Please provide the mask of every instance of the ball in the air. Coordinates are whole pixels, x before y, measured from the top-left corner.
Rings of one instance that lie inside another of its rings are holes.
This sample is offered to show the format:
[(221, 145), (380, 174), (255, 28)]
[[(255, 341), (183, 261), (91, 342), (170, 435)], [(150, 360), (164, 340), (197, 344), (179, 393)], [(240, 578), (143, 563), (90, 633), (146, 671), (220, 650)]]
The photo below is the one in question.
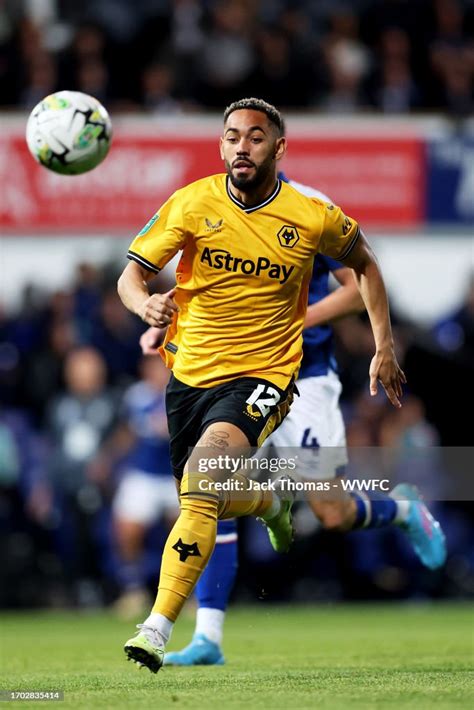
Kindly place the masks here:
[(77, 175), (91, 170), (101, 163), (109, 151), (112, 135), (112, 125), (107, 111), (97, 99), (81, 92), (71, 91), (60, 91), (44, 98), (32, 111), (27, 122), (26, 139), (30, 153), (40, 164), (52, 171), (65, 175)]

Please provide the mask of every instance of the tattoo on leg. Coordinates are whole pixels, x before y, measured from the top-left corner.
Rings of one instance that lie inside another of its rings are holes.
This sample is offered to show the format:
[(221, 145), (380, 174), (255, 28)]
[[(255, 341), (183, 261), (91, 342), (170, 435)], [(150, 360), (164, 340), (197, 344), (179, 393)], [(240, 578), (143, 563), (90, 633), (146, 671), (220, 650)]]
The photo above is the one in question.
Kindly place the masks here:
[(200, 444), (200, 447), (207, 447), (221, 451), (225, 451), (229, 446), (229, 433), (224, 431), (210, 429), (206, 431)]

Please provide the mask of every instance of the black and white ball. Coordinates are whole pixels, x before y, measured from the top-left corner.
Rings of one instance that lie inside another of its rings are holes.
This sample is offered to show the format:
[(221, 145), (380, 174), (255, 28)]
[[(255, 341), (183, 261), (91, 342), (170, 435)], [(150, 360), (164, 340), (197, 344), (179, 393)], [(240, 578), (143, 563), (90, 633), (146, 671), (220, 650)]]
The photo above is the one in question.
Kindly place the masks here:
[(26, 139), (30, 153), (39, 163), (48, 169), (64, 175), (77, 175), (91, 170), (101, 163), (107, 155), (110, 147), (112, 135), (112, 125), (107, 111), (97, 99), (84, 93), (72, 91), (60, 91), (44, 98), (32, 111), (27, 122)]

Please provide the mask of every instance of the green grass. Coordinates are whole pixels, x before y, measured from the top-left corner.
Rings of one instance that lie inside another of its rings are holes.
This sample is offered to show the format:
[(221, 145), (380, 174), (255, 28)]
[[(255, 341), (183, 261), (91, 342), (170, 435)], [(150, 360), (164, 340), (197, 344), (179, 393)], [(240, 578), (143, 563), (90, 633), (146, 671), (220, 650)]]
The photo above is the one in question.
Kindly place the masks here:
[[(126, 662), (122, 649), (123, 643), (133, 632), (133, 627), (105, 614), (55, 613), (0, 614), (0, 685), (2, 689), (64, 690), (66, 702), (58, 705), (82, 708), (207, 708), (286, 709), (314, 708), (325, 710), (353, 709), (368, 710), (410, 708), (439, 710), (474, 707), (473, 658), (473, 609), (465, 605), (393, 605), (278, 607), (264, 605), (250, 608), (232, 608), (228, 616), (225, 645), (227, 664), (222, 667), (180, 669), (166, 668), (155, 675)], [(179, 621), (169, 648), (174, 650), (187, 642), (192, 631), (190, 616)], [(20, 702), (21, 708), (38, 707), (38, 703)]]

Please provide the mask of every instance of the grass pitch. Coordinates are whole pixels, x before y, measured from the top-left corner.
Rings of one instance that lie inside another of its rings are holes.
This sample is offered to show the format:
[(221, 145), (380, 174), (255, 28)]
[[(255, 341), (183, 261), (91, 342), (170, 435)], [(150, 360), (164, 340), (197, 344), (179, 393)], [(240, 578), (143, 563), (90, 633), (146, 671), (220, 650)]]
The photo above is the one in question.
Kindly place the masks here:
[[(107, 614), (61, 613), (0, 614), (0, 688), (14, 690), (64, 690), (64, 703), (54, 703), (55, 707), (98, 708), (228, 708), (297, 710), (301, 708), (377, 710), (387, 708), (445, 709), (474, 707), (474, 683), (472, 672), (474, 657), (472, 608), (465, 605), (391, 605), (280, 607), (264, 604), (251, 608), (232, 608), (228, 615), (224, 648), (227, 662), (223, 667), (164, 668), (156, 676), (127, 662), (121, 646), (133, 632), (133, 624), (126, 624)], [(178, 649), (189, 640), (193, 625), (190, 617), (178, 621), (169, 649)], [(38, 703), (21, 701), (21, 708), (38, 707)], [(39, 706), (54, 704), (42, 701)]]

